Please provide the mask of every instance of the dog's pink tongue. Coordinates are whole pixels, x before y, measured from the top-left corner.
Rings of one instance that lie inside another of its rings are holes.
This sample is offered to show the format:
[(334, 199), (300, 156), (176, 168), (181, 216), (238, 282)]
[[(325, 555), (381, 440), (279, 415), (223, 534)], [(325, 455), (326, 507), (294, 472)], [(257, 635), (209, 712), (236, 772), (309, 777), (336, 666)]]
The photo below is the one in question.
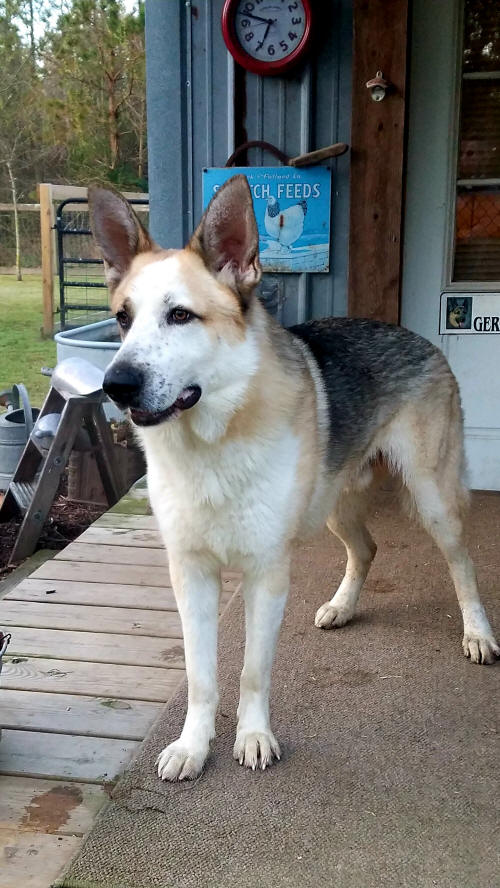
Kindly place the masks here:
[(188, 409), (195, 405), (201, 396), (201, 389), (197, 386), (190, 386), (182, 391), (176, 401), (176, 406), (183, 410)]

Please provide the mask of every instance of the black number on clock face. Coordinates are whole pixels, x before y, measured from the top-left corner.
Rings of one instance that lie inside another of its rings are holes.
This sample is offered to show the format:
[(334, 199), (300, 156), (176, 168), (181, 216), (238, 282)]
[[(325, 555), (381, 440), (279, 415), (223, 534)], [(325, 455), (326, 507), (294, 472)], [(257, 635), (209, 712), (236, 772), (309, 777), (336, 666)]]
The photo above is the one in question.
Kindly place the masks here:
[(255, 0), (251, 2), (240, 0), (236, 7), (234, 25), (237, 38), (247, 54), (254, 58), (266, 59), (273, 62), (283, 60), (294, 51), (304, 34), (305, 28), (305, 14), (302, 0), (287, 3), (283, 0), (279, 6), (275, 0)]

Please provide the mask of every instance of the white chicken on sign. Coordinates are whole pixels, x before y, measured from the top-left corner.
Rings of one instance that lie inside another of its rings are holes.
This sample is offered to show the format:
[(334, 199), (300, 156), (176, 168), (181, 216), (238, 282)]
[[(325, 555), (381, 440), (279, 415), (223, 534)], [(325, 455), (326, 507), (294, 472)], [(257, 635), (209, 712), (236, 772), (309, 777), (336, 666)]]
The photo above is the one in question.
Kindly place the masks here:
[(296, 242), (302, 234), (304, 226), (304, 219), (307, 212), (307, 202), (305, 199), (283, 210), (280, 210), (280, 205), (277, 199), (273, 197), (268, 197), (267, 206), (264, 221), (267, 234), (281, 246), (289, 250), (292, 244)]

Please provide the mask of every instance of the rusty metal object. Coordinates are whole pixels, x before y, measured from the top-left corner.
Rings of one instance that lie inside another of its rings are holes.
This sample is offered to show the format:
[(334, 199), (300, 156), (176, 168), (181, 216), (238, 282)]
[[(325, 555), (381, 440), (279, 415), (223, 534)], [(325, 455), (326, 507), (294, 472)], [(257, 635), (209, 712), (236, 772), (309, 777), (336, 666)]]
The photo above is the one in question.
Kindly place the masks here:
[(378, 70), (375, 77), (366, 82), (366, 88), (370, 90), (372, 100), (376, 102), (380, 102), (386, 97), (387, 93), (393, 89), (393, 85), (383, 77), (382, 71)]
[(250, 140), (242, 143), (231, 155), (224, 166), (229, 167), (234, 166), (236, 159), (250, 148), (258, 148), (268, 151), (273, 154), (286, 166), (290, 166), (299, 167), (313, 165), (331, 157), (339, 156), (347, 152), (349, 146), (345, 143), (337, 143), (309, 152), (291, 158), (275, 146), (268, 142), (263, 140)]

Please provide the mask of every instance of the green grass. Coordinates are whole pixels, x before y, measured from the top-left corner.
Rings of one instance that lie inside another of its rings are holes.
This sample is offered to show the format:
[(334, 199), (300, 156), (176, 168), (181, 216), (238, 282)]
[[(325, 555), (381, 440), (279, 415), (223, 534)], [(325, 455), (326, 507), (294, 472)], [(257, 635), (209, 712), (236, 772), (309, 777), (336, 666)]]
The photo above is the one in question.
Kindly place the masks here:
[(18, 282), (14, 275), (0, 275), (0, 391), (9, 388), (15, 383), (23, 382), (26, 386), (33, 406), (41, 406), (50, 384), (49, 378), (41, 375), (40, 371), (42, 366), (55, 367), (56, 359), (56, 346), (53, 339), (43, 339), (41, 335), (42, 320), (42, 288), (41, 275), (25, 275), (23, 282)]

